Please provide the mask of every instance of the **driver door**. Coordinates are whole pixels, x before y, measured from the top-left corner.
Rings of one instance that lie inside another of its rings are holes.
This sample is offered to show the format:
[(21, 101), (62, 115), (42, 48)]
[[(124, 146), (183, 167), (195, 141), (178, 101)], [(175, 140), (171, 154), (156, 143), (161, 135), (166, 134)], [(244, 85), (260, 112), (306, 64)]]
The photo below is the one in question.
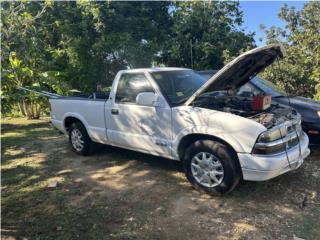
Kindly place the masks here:
[(158, 94), (150, 81), (144, 73), (123, 73), (118, 80), (118, 83), (114, 93), (116, 95), (109, 102), (106, 107), (107, 133), (109, 138), (115, 145), (146, 152), (157, 155), (171, 155), (171, 111), (170, 107), (165, 105), (161, 106), (144, 106), (136, 104), (136, 98), (139, 93), (146, 92), (152, 92)]

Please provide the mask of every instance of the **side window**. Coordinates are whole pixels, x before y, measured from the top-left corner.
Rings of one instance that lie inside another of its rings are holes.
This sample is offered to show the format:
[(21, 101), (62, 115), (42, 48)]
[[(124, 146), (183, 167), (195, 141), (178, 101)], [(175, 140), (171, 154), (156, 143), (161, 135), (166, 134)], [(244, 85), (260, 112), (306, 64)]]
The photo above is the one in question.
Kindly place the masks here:
[(119, 103), (136, 103), (136, 98), (139, 93), (144, 92), (154, 92), (154, 91), (150, 83), (144, 74), (138, 73), (140, 74), (123, 74), (120, 78), (118, 84), (115, 101)]

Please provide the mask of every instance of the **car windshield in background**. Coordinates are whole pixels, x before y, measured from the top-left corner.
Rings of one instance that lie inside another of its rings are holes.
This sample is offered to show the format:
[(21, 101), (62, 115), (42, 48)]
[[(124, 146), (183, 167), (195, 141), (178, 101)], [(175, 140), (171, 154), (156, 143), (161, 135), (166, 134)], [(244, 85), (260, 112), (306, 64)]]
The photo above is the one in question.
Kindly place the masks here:
[(273, 83), (256, 76), (256, 77), (251, 80), (251, 83), (255, 85), (256, 87), (260, 89), (265, 93), (272, 96), (273, 97), (278, 97), (286, 95), (283, 90), (279, 87), (273, 84)]
[(206, 81), (205, 79), (191, 70), (173, 70), (171, 71), (163, 71), (155, 72), (151, 73), (151, 74), (161, 90), (164, 95), (170, 103), (172, 105), (178, 105), (182, 104), (188, 100)]

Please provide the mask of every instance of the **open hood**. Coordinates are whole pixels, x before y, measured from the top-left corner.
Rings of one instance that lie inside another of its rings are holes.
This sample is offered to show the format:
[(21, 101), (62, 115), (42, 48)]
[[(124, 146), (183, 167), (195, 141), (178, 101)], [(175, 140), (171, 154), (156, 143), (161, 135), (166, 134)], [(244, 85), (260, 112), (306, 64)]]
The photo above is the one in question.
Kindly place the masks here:
[(220, 70), (203, 85), (185, 102), (185, 105), (190, 105), (194, 100), (196, 98), (204, 93), (208, 92), (224, 90), (236, 89), (240, 87), (246, 83), (252, 78), (265, 68), (270, 65), (278, 58), (282, 58), (285, 54), (284, 50), (281, 45), (272, 44), (263, 47), (259, 47), (246, 52), (236, 58), (232, 61), (226, 65)]

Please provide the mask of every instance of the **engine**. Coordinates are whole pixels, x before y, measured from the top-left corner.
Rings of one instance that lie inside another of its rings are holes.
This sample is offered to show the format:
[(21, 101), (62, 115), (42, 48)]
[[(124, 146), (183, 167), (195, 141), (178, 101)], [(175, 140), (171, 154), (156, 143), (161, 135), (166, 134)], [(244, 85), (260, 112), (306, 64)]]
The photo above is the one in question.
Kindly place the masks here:
[(292, 114), (297, 114), (290, 108), (284, 107), (277, 105), (271, 104), (271, 98), (258, 97), (247, 97), (229, 94), (224, 91), (222, 92), (217, 92), (204, 95), (198, 97), (196, 101), (194, 102), (194, 106), (216, 110), (230, 113), (248, 118), (258, 122), (263, 125), (267, 128), (270, 128), (276, 125), (286, 121), (292, 119)]

